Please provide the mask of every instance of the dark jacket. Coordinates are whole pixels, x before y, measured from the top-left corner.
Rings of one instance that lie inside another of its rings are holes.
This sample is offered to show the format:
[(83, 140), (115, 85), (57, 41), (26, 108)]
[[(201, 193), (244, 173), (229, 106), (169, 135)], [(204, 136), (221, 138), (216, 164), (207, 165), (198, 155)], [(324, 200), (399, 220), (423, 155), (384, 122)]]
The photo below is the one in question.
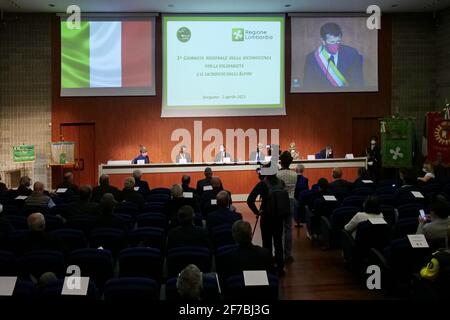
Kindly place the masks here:
[(196, 185), (197, 194), (199, 197), (201, 196), (203, 192), (203, 188), (206, 186), (211, 185), (211, 178), (204, 178), (206, 179), (202, 179), (198, 181), (197, 182), (197, 187)]
[(140, 193), (133, 190), (127, 189), (124, 188), (120, 194), (119, 197), (119, 201), (122, 202), (128, 202), (136, 205), (138, 209), (138, 210), (142, 211), (144, 208), (145, 202), (144, 197)]
[(77, 185), (71, 183), (65, 182), (63, 182), (57, 186), (57, 189), (64, 188), (68, 189), (71, 193), (77, 195), (79, 193), (79, 189)]
[(92, 200), (99, 203), (102, 197), (105, 193), (111, 193), (117, 201), (119, 199), (119, 195), (120, 191), (119, 189), (113, 186), (109, 185), (100, 185), (93, 188), (92, 196)]
[(135, 187), (137, 187), (140, 189), (136, 190), (144, 196), (148, 195), (150, 192), (150, 188), (148, 182), (143, 180), (137, 179), (135, 179)]
[(240, 220), (242, 220), (242, 215), (233, 211), (228, 209), (229, 208), (218, 207), (218, 209), (208, 214), (206, 221), (206, 222), (208, 229), (210, 229), (220, 225), (224, 225), (227, 224), (232, 225), (235, 221)]
[(251, 245), (238, 247), (238, 249), (230, 254), (229, 258), (227, 262), (229, 269), (230, 275), (237, 274), (242, 274), (242, 271), (247, 270), (267, 270), (268, 272), (272, 272), (274, 268), (272, 256), (269, 250), (252, 244)]
[[(350, 88), (361, 88), (364, 86), (363, 67), (363, 58), (356, 49), (345, 45), (341, 45), (338, 55), (337, 68), (345, 78)], [(316, 91), (335, 89), (339, 89), (339, 87), (334, 87), (327, 78), (327, 74), (322, 69), (318, 63), (315, 56), (317, 49), (315, 51), (308, 54), (306, 58), (304, 80), (304, 85), (305, 89)]]
[(264, 212), (268, 212), (267, 207), (266, 209), (268, 199), (267, 199), (269, 191), (267, 184), (263, 181), (267, 180), (270, 184), (275, 185), (280, 182), (283, 186), (285, 185), (283, 181), (279, 179), (275, 176), (267, 176), (261, 181), (256, 185), (250, 193), (247, 199), (247, 203), (249, 207), (255, 215), (259, 215), (259, 209), (257, 208), (255, 203), (259, 195), (261, 198), (261, 208), (264, 216)]
[(344, 193), (348, 193), (350, 192), (352, 187), (352, 183), (343, 179), (337, 179), (335, 180), (329, 184), (328, 191), (331, 193), (337, 193), (335, 192)]
[(294, 195), (294, 196), (297, 200), (300, 193), (301, 192), (307, 190), (309, 190), (309, 183), (308, 178), (307, 178), (302, 175), (298, 175), (297, 178)]
[(203, 228), (191, 225), (186, 226), (179, 226), (174, 228), (169, 231), (168, 236), (167, 248), (169, 249), (177, 247), (190, 246), (196, 246), (205, 247), (209, 249), (211, 246), (209, 236), (207, 230)]
[(59, 238), (48, 233), (44, 231), (29, 231), (24, 240), (24, 252), (36, 250), (50, 250), (65, 251), (66, 248)]
[(138, 160), (144, 160), (145, 165), (150, 163), (150, 160), (148, 156), (144, 156), (140, 155), (138, 156), (132, 160), (132, 164), (137, 164)]
[(83, 201), (77, 201), (79, 202), (74, 202), (69, 205), (68, 212), (68, 216), (63, 218), (71, 218), (82, 215), (87, 215), (96, 216), (100, 213), (100, 209), (99, 204), (95, 202)]

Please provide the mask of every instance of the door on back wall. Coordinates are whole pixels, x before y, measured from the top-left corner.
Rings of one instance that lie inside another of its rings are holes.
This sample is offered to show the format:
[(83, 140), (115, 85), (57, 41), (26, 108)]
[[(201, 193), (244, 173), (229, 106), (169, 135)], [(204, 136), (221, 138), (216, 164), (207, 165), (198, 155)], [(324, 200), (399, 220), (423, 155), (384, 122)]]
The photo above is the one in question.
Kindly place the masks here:
[(375, 135), (378, 139), (378, 146), (380, 143), (380, 135), (379, 122), (378, 117), (372, 117), (368, 118), (352, 118), (352, 152), (355, 157), (361, 156), (365, 156), (364, 153), (365, 148), (368, 146), (370, 138)]
[(60, 134), (64, 139), (64, 141), (70, 141), (75, 142), (75, 151), (74, 155), (75, 161), (75, 165), (73, 169), (65, 169), (66, 172), (72, 170), (74, 174), (74, 183), (78, 185), (83, 185), (88, 184), (92, 186), (96, 185), (95, 149), (95, 124), (91, 123), (64, 123), (60, 125)]

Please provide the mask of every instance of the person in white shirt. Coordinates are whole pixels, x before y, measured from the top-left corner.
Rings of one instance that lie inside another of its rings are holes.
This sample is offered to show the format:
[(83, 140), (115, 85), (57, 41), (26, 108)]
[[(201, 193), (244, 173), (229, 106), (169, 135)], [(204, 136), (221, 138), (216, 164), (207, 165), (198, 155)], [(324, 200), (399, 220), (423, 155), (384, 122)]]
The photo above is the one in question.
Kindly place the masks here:
[(380, 210), (380, 204), (377, 196), (369, 196), (366, 200), (363, 205), (364, 212), (358, 212), (351, 220), (348, 224), (344, 226), (344, 229), (352, 234), (352, 237), (355, 238), (358, 225), (362, 222), (364, 222), (372, 218), (384, 218), (384, 217)]
[(289, 194), (290, 202), (290, 208), (291, 208), (289, 216), (285, 217), (283, 223), (284, 252), (285, 263), (293, 262), (292, 251), (292, 224), (294, 212), (297, 210), (297, 202), (295, 198), (295, 188), (297, 180), (297, 176), (296, 172), (290, 169), (290, 165), (294, 159), (289, 151), (285, 151), (280, 155), (280, 159), (281, 169), (276, 173), (277, 178), (283, 181)]
[(423, 177), (418, 177), (417, 180), (423, 182), (423, 183), (427, 183), (430, 180), (435, 178), (434, 169), (433, 165), (430, 163), (426, 163), (423, 165), (423, 169), (422, 169), (425, 174)]

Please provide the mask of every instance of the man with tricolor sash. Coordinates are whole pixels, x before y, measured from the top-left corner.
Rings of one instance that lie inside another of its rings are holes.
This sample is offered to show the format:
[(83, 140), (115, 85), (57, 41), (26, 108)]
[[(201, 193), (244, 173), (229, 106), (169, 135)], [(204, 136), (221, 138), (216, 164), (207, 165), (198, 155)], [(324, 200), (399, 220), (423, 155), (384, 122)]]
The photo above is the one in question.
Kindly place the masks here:
[(313, 91), (348, 89), (359, 88), (364, 87), (363, 68), (363, 57), (357, 50), (349, 46), (341, 44), (343, 35), (341, 27), (335, 23), (326, 23), (320, 28), (321, 45), (312, 52), (307, 55), (306, 59), (305, 68), (304, 87)]

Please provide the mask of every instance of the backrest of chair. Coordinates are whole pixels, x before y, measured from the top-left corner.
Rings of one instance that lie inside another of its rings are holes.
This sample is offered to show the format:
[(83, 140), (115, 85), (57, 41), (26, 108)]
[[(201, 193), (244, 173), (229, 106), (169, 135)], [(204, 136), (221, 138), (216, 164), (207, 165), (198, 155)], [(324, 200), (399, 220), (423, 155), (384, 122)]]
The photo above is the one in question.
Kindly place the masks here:
[(161, 255), (161, 251), (159, 249), (151, 248), (138, 247), (136, 248), (127, 248), (122, 250), (119, 254), (119, 277), (143, 277), (152, 278), (157, 281), (162, 280), (162, 271), (163, 259)]
[(159, 300), (159, 288), (158, 284), (154, 280), (146, 278), (132, 277), (125, 277), (123, 278), (119, 278), (111, 279), (105, 283), (104, 295), (105, 301), (122, 303), (128, 301), (136, 302), (137, 301), (144, 301)]
[(35, 250), (26, 253), (17, 259), (17, 263), (19, 271), (22, 276), (26, 277), (31, 274), (38, 279), (43, 273), (48, 272), (53, 272), (59, 277), (63, 276), (65, 271), (64, 266), (64, 257), (62, 253), (58, 251), (50, 250)]
[(98, 287), (103, 287), (105, 281), (113, 276), (113, 261), (111, 252), (107, 250), (96, 249), (92, 248), (88, 248), (84, 249), (79, 249), (74, 251), (70, 253), (69, 258), (69, 263), (70, 265), (74, 264), (79, 266), (81, 271), (81, 276), (87, 276), (91, 277)]
[(342, 205), (345, 206), (352, 206), (362, 208), (363, 206), (364, 201), (366, 200), (367, 196), (361, 195), (352, 195), (343, 199), (343, 201)]
[(17, 274), (17, 270), (15, 264), (15, 257), (12, 252), (6, 251), (0, 251), (0, 277), (3, 276), (16, 276)]
[(353, 206), (344, 206), (346, 207), (341, 207), (334, 210), (332, 215), (331, 216), (331, 220), (332, 228), (335, 230), (341, 230), (353, 217), (360, 209), (360, 208)]
[(167, 229), (168, 224), (166, 216), (161, 213), (144, 213), (137, 216), (137, 226), (140, 227), (154, 227), (158, 228)]
[(131, 231), (129, 235), (129, 244), (132, 246), (143, 246), (155, 248), (159, 249), (162, 251), (164, 250), (166, 242), (165, 232), (162, 228), (146, 227), (142, 227)]
[(64, 229), (58, 229), (51, 232), (49, 233), (59, 238), (64, 244), (67, 248), (69, 252), (70, 252), (77, 249), (86, 248), (87, 246), (87, 242), (83, 232), (81, 230), (66, 228), (62, 228)]
[(381, 204), (380, 209), (386, 222), (390, 225), (395, 225), (395, 224), (397, 220), (397, 214), (394, 207), (389, 205), (382, 205)]
[(169, 276), (174, 276), (176, 275), (189, 264), (194, 264), (203, 272), (210, 272), (211, 266), (211, 255), (208, 248), (191, 246), (187, 246), (185, 247), (180, 247), (169, 249), (167, 253), (167, 260), (168, 272)]
[(380, 250), (384, 249), (390, 242), (391, 238), (391, 229), (389, 225), (385, 224), (373, 224), (369, 221), (364, 221), (359, 224), (356, 231), (355, 241), (357, 246), (360, 250), (369, 250), (370, 248), (374, 248)]
[(399, 221), (400, 220), (411, 218), (417, 218), (419, 215), (419, 210), (425, 210), (425, 209), (424, 205), (417, 203), (409, 203), (397, 207), (398, 217)]

